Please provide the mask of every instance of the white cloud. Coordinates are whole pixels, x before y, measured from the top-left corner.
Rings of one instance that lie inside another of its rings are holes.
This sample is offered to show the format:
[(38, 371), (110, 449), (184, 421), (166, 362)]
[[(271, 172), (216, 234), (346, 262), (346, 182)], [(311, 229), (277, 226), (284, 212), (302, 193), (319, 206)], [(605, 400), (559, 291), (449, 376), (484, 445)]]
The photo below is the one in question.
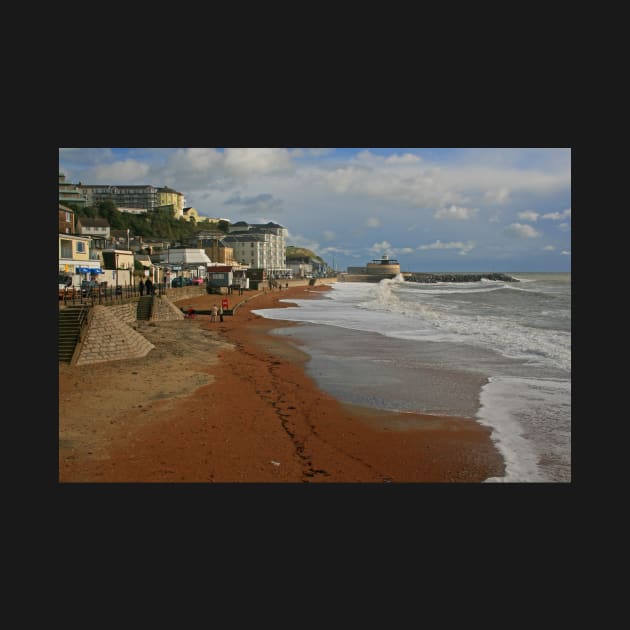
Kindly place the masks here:
[(224, 202), (225, 205), (232, 205), (241, 206), (241, 211), (243, 214), (272, 213), (283, 213), (282, 201), (273, 197), (273, 195), (267, 193), (263, 193), (252, 197), (243, 197), (239, 194), (233, 196)]
[(106, 162), (115, 159), (114, 154), (111, 148), (59, 148), (59, 161), (73, 165), (93, 165)]
[(513, 223), (504, 229), (504, 233), (510, 236), (520, 237), (527, 238), (532, 238), (541, 236), (542, 234), (529, 225), (517, 223)]
[(290, 245), (298, 247), (303, 247), (317, 253), (320, 248), (318, 243), (310, 239), (304, 237), (300, 235), (290, 233), (287, 229), (287, 234), (286, 241), (287, 245)]
[(194, 194), (200, 195), (210, 187), (217, 187), (218, 182), (225, 181), (225, 175), (223, 165), (223, 154), (213, 148), (187, 148), (177, 150), (169, 156), (164, 166), (154, 166), (152, 173), (156, 182), (164, 182), (189, 195)]
[(119, 184), (130, 183), (147, 175), (149, 171), (149, 165), (132, 159), (115, 162), (110, 164), (97, 166), (93, 168), (91, 172), (95, 181), (104, 183)]
[(329, 247), (325, 247), (320, 250), (320, 255), (329, 254), (340, 254), (348, 256), (351, 256), (355, 258), (360, 257), (361, 254), (355, 251), (347, 249), (336, 247), (331, 246)]
[(563, 255), (571, 255), (571, 251), (564, 250), (560, 253)]
[(292, 165), (291, 156), (288, 150), (284, 148), (224, 148), (224, 166), (227, 173), (238, 177), (279, 173), (286, 173), (292, 169)]
[(541, 218), (545, 219), (556, 220), (561, 220), (567, 218), (571, 216), (571, 207), (560, 212), (555, 212), (543, 214)]
[(551, 245), (548, 245), (543, 248), (544, 251), (555, 251), (555, 246)]
[(188, 148), (186, 149), (178, 150), (172, 157), (170, 161), (172, 165), (180, 168), (187, 168), (196, 171), (204, 171), (219, 166), (223, 160), (222, 154), (213, 148)]
[(453, 187), (449, 187), (448, 182), (444, 180), (438, 168), (412, 167), (405, 165), (383, 165), (383, 159), (364, 151), (359, 159), (354, 158), (349, 165), (330, 171), (320, 171), (320, 178), (335, 193), (397, 202), (421, 208), (434, 208), (466, 201), (466, 196), (461, 194)]
[[(475, 242), (473, 254), (484, 251), (483, 265), (495, 255), (505, 261), (524, 256), (545, 257), (545, 264), (569, 267), (570, 261), (559, 253), (569, 243), (571, 191), (570, 150), (468, 149), (399, 148), (395, 149), (337, 149), (319, 161), (318, 156), (331, 151), (318, 148), (256, 149), (222, 148), (139, 148), (131, 149), (59, 149), (59, 166), (71, 182), (169, 186), (183, 193), (188, 205), (194, 206), (202, 215), (252, 221), (250, 212), (263, 215), (289, 228), (310, 245), (335, 246), (351, 253), (337, 255), (337, 263), (346, 256), (364, 262), (370, 246), (388, 243), (391, 250), (404, 253), (409, 268), (429, 268), (434, 264), (444, 269), (467, 266), (459, 254), (469, 251), (467, 241)], [(428, 248), (410, 253), (395, 244), (408, 245), (412, 230), (417, 236), (413, 242)], [(521, 238), (508, 239), (501, 230), (509, 225), (507, 232)], [(537, 241), (527, 229), (544, 232)], [(555, 250), (543, 250), (545, 242), (555, 244)], [(564, 237), (558, 243), (549, 237)]]
[(379, 161), (379, 157), (366, 149), (366, 150), (361, 151), (349, 161), (368, 162), (374, 162)]
[(385, 162), (389, 164), (412, 164), (417, 163), (421, 161), (421, 157), (408, 153), (401, 155), (397, 155), (395, 154), (390, 156), (385, 159)]
[(386, 157), (372, 153), (369, 149), (365, 149), (354, 156), (350, 161), (353, 162), (381, 167), (400, 165), (418, 165), (422, 160), (422, 158), (416, 155), (410, 153), (398, 154), (393, 154)]
[(548, 172), (511, 166), (475, 164), (463, 164), (434, 166), (422, 161), (415, 163), (386, 163), (383, 158), (364, 150), (349, 160), (346, 165), (330, 170), (319, 170), (320, 180), (338, 194), (362, 196), (410, 205), (417, 208), (428, 209), (448, 207), (452, 205), (465, 207), (485, 201), (506, 203), (510, 194), (542, 195), (570, 187), (570, 171)]
[(484, 197), (486, 200), (492, 203), (504, 203), (509, 200), (510, 192), (507, 188), (504, 187), (499, 189), (485, 192)]
[(464, 243), (460, 241), (444, 243), (437, 239), (434, 243), (425, 245), (421, 245), (416, 248), (419, 250), (429, 250), (456, 249), (460, 249), (460, 255), (465, 255), (475, 247), (475, 243), (471, 241)]
[(289, 150), (289, 154), (293, 157), (311, 157), (318, 158), (330, 153), (335, 149), (329, 148), (294, 148)]
[(529, 210), (525, 211), (522, 211), (517, 213), (517, 215), (519, 219), (529, 221), (536, 222), (539, 216), (539, 213), (535, 211)]
[(477, 214), (478, 210), (452, 205), (447, 208), (442, 208), (435, 212), (433, 216), (436, 220), (448, 219), (465, 220), (469, 219)]
[(375, 243), (370, 247), (369, 251), (373, 253), (392, 253), (392, 244), (387, 241), (383, 241), (380, 243)]
[(374, 243), (371, 248), (368, 249), (370, 253), (379, 255), (386, 254), (390, 256), (396, 256), (402, 254), (409, 254), (415, 252), (414, 248), (407, 247), (399, 248), (394, 247), (387, 241), (383, 241), (380, 243)]

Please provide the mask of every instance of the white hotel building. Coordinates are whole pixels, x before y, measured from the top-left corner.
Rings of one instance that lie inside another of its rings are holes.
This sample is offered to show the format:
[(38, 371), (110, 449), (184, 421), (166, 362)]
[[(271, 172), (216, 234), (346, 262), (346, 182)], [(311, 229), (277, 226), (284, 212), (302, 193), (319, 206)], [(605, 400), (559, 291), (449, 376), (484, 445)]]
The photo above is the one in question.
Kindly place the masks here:
[(291, 271), (286, 266), (285, 254), (287, 229), (281, 225), (270, 222), (266, 224), (251, 224), (241, 221), (230, 226), (230, 234), (220, 239), (229, 247), (233, 247), (233, 257), (244, 265), (254, 268), (265, 269), (269, 275), (285, 275)]

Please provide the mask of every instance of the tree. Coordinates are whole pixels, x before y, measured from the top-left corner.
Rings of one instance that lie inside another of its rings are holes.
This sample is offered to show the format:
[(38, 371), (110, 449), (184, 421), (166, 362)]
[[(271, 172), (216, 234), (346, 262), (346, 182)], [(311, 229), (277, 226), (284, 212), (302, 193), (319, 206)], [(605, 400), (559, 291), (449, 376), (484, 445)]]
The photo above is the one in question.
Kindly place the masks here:
[(325, 262), (321, 257), (317, 255), (312, 251), (306, 248), (291, 246), (287, 246), (285, 250), (285, 257), (287, 261), (293, 260), (308, 259), (315, 261), (323, 265)]
[(107, 220), (112, 229), (125, 229), (124, 221), (121, 213), (114, 202), (110, 200), (106, 200), (98, 203), (97, 206), (99, 215)]

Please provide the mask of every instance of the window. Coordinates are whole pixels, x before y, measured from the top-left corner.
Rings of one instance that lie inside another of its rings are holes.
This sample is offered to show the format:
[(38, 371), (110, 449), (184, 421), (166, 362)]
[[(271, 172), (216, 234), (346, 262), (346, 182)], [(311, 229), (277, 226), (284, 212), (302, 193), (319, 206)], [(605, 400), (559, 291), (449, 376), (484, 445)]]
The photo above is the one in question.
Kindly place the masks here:
[(66, 212), (65, 214), (66, 216), (66, 222), (70, 222), (71, 220), (71, 216), (70, 212)]
[(76, 249), (77, 253), (85, 253), (85, 243), (81, 241), (77, 241), (76, 245)]

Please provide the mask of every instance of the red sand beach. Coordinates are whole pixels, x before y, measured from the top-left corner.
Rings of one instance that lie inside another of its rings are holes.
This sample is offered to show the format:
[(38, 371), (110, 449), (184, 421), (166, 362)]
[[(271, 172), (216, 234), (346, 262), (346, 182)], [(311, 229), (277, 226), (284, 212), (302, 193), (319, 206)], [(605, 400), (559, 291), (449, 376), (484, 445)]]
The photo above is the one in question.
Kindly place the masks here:
[[(292, 323), (258, 317), (250, 310), (287, 306), (279, 299), (306, 299), (330, 288), (325, 285), (313, 287), (300, 286), (274, 292), (227, 296), (231, 307), (243, 301), (235, 314), (218, 323), (203, 315), (191, 319), (143, 324), (138, 330), (156, 346), (143, 358), (80, 367), (59, 363), (59, 482), (417, 482), (478, 482), (504, 473), (504, 462), (490, 439), (490, 430), (469, 419), (393, 413), (345, 405), (320, 390), (302, 368), (308, 357), (282, 338), (265, 334), (268, 330)], [(206, 310), (221, 299), (217, 295), (205, 295), (176, 302), (178, 307)]]

